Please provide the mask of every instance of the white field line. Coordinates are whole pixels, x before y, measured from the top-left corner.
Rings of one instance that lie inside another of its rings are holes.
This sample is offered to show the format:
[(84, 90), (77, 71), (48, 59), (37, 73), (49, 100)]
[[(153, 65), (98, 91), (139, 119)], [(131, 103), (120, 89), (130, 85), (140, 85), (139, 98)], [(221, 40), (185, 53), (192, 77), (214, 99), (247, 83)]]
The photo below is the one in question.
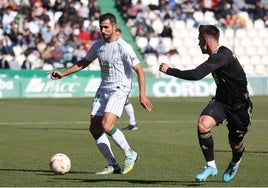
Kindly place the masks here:
[[(63, 124), (69, 125), (76, 124), (84, 124), (88, 125), (89, 123), (89, 121), (68, 121), (70, 122), (64, 121), (45, 121), (43, 122), (0, 122), (0, 126), (3, 125), (46, 125)], [(155, 124), (173, 124), (182, 123), (193, 124), (197, 123), (197, 120), (193, 120), (185, 121), (181, 120), (177, 121), (173, 120), (151, 120), (147, 121), (149, 120), (145, 121), (139, 121), (139, 123), (146, 124), (154, 123)], [(264, 120), (253, 120), (252, 123), (263, 123), (268, 121), (268, 119), (266, 120), (262, 119)], [(128, 121), (122, 121), (118, 120), (117, 123), (118, 124), (124, 123), (128, 123)]]
[[(55, 121), (51, 122), (47, 121), (45, 122), (0, 122), (0, 125), (45, 125), (62, 124), (67, 124), (65, 125), (72, 124), (89, 124), (89, 121), (68, 121), (70, 122), (62, 121)], [(139, 122), (144, 124), (148, 123), (163, 124), (183, 123), (194, 123), (197, 121), (172, 121), (166, 120), (168, 121), (162, 120), (164, 121), (159, 120), (157, 121), (154, 120), (150, 121), (139, 121)], [(124, 123), (128, 123), (128, 121), (120, 121), (120, 120), (116, 122), (119, 124)]]

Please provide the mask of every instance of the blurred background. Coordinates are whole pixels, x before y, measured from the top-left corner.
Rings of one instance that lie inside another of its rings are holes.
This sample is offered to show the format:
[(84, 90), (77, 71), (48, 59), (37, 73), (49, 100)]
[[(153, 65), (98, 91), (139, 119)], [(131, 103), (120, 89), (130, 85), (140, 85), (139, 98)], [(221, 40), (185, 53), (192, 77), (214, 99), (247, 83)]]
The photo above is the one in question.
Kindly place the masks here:
[[(103, 12), (111, 12), (116, 15), (118, 22), (118, 27), (122, 30), (123, 38), (132, 45), (142, 63), (147, 75), (148, 95), (153, 96), (202, 96), (213, 95), (213, 79), (209, 76), (202, 81), (194, 82), (176, 80), (169, 78), (158, 71), (159, 63), (164, 62), (168, 63), (173, 67), (181, 69), (192, 69), (205, 61), (209, 57), (201, 53), (198, 44), (198, 28), (200, 24), (214, 24), (221, 30), (220, 43), (230, 48), (239, 59), (249, 79), (249, 89), (252, 95), (267, 95), (268, 57), (268, 0), (41, 0), (0, 0), (0, 50), (0, 97), (4, 98), (15, 97), (58, 97), (87, 96), (94, 92), (99, 83), (99, 65), (97, 60), (85, 69), (84, 73), (78, 74), (69, 79), (59, 82), (51, 82), (47, 77), (47, 71), (69, 67), (78, 60), (83, 58), (93, 43), (101, 37), (98, 19)], [(138, 95), (135, 81), (133, 87), (133, 96)], [(75, 78), (80, 80), (75, 84)]]

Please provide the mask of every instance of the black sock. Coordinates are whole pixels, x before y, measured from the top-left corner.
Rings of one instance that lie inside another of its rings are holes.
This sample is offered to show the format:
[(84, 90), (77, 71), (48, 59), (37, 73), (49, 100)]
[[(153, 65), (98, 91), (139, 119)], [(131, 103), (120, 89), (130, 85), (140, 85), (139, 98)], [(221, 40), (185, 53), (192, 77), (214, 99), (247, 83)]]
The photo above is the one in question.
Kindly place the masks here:
[(213, 152), (214, 144), (213, 140), (210, 130), (209, 132), (203, 133), (198, 132), (198, 136), (199, 142), (200, 147), (207, 162), (210, 161), (214, 160), (214, 150)]
[(240, 149), (236, 151), (232, 151), (232, 161), (235, 163), (237, 163), (241, 158), (245, 149), (245, 148), (244, 144), (243, 144)]

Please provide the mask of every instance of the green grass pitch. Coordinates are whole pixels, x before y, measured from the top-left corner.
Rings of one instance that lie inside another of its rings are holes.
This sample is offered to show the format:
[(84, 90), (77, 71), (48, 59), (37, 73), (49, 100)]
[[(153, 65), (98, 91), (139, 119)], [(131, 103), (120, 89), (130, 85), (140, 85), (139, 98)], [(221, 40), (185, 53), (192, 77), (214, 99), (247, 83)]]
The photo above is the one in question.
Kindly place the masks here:
[[(205, 162), (198, 145), (196, 130), (196, 124), (199, 114), (208, 101), (210, 97), (198, 98), (151, 98), (154, 108), (152, 112), (147, 112), (140, 106), (137, 98), (130, 99), (134, 106), (139, 129), (135, 131), (123, 131), (133, 149), (139, 153), (140, 157), (133, 171), (125, 175), (114, 174), (110, 175), (95, 175), (94, 172), (102, 169), (107, 164), (95, 145), (94, 140), (88, 132), (89, 114), (93, 98), (74, 98), (62, 99), (58, 98), (38, 99), (0, 99), (0, 187), (193, 187), (264, 187), (268, 186), (267, 174), (268, 170), (268, 120), (267, 116), (268, 96), (252, 97), (254, 105), (253, 122), (245, 139), (246, 149), (240, 168), (236, 177), (229, 183), (222, 183), (221, 176), (231, 158), (231, 154), (227, 138), (227, 129), (224, 124), (212, 130), (215, 146), (215, 156), (219, 172), (218, 176), (209, 178), (207, 182), (195, 182), (194, 177), (204, 166)], [(48, 163), (51, 156), (59, 151), (68, 155), (72, 162), (72, 167), (69, 173), (62, 175), (55, 175), (50, 172)], [(118, 162), (122, 165), (124, 160), (123, 152), (111, 142)], [(118, 121), (116, 126), (121, 129), (129, 124), (125, 111)]]

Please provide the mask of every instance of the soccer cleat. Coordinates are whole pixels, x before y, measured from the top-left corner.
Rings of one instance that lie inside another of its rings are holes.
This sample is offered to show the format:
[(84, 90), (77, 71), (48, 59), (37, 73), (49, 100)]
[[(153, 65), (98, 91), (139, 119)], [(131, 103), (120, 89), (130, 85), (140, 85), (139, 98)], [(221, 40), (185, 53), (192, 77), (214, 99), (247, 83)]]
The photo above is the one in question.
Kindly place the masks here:
[(136, 162), (138, 158), (138, 154), (134, 151), (132, 151), (132, 154), (128, 156), (126, 156), (124, 164), (124, 168), (123, 169), (122, 174), (126, 174), (131, 171), (134, 167), (135, 163)]
[(136, 125), (128, 125), (128, 126), (122, 129), (123, 130), (137, 130), (138, 128), (138, 126)]
[(217, 168), (211, 167), (206, 165), (201, 173), (197, 174), (198, 175), (194, 178), (198, 181), (206, 181), (206, 179), (210, 176), (217, 176), (218, 172)]
[(114, 167), (110, 165), (110, 166), (105, 167), (102, 171), (98, 172), (97, 172), (94, 174), (103, 175), (115, 173), (117, 174), (121, 173), (121, 168), (118, 166)]
[(239, 166), (241, 162), (242, 158), (234, 165), (233, 166), (230, 162), (222, 177), (222, 179), (224, 182), (228, 182), (232, 180), (235, 176), (237, 172)]

